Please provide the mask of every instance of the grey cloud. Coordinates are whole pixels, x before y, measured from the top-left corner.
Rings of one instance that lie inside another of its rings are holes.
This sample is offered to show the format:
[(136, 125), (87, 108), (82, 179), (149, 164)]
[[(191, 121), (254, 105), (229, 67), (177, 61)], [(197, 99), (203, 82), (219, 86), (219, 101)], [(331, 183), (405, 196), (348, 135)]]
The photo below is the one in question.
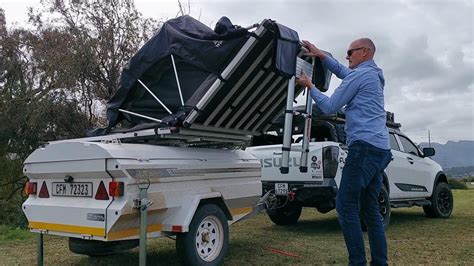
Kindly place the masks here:
[(398, 44), (393, 42), (390, 46), (392, 47), (389, 53), (384, 52), (380, 55), (382, 63), (387, 64), (386, 72), (396, 74), (398, 78), (405, 80), (414, 79), (422, 79), (428, 77), (439, 75), (443, 69), (441, 63), (436, 60), (435, 56), (429, 54), (427, 50), (428, 46), (428, 38), (425, 34), (407, 39), (402, 43)]

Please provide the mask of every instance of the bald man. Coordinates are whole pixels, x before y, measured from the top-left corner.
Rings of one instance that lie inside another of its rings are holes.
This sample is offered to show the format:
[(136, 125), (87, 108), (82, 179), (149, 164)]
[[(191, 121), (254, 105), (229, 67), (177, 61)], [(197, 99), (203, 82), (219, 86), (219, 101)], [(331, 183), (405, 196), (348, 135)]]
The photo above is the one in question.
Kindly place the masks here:
[(391, 156), (388, 130), (386, 126), (386, 114), (384, 108), (384, 79), (382, 70), (376, 65), (373, 59), (376, 49), (374, 44), (368, 37), (352, 41), (347, 51), (348, 68), (344, 66), (318, 49), (315, 45), (307, 41), (302, 42), (309, 51), (307, 55), (320, 58), (324, 66), (343, 81), (329, 98), (318, 90), (307, 76), (303, 73), (297, 83), (310, 89), (310, 93), (317, 106), (325, 113), (334, 113), (346, 105), (346, 120), (345, 129), (347, 137), (348, 155), (344, 166), (336, 200), (336, 208), (349, 255), (349, 265), (366, 265), (366, 260), (364, 242), (360, 223), (359, 212), (364, 217), (367, 225), (371, 254), (371, 265), (386, 265), (388, 260), (387, 255), (387, 245), (384, 230), (382, 217), (379, 211), (378, 196), (381, 190), (383, 179), (383, 171), (391, 160)]

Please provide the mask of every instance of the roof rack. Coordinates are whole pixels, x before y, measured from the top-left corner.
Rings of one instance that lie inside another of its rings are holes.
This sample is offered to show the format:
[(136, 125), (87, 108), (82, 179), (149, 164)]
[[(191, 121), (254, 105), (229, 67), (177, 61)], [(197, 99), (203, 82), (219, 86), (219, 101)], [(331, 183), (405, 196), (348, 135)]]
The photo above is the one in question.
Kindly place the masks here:
[(113, 142), (128, 143), (141, 143), (163, 145), (184, 146), (204, 146), (215, 145), (218, 143), (225, 146), (233, 146), (248, 142), (252, 137), (248, 135), (233, 134), (229, 132), (224, 133), (202, 129), (198, 130), (188, 128), (170, 127), (158, 127), (150, 129), (144, 129), (135, 131), (118, 133), (113, 133), (108, 135), (56, 141), (50, 143), (63, 142), (73, 142), (78, 140), (88, 142), (100, 142), (109, 143)]

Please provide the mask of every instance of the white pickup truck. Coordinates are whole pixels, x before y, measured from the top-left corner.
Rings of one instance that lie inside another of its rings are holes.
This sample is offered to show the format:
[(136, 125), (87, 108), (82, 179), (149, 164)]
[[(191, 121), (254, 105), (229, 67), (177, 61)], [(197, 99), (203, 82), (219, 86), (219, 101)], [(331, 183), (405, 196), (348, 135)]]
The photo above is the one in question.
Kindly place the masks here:
[[(267, 206), (267, 212), (271, 220), (278, 225), (285, 225), (297, 223), (303, 207), (315, 207), (320, 213), (325, 213), (335, 208), (335, 201), (347, 152), (345, 144), (344, 115), (340, 113), (336, 115), (313, 115), (309, 152), (308, 172), (300, 172), (300, 162), (301, 138), (296, 138), (291, 148), (288, 174), (282, 174), (280, 170), (282, 145), (278, 144), (272, 145), (267, 144), (281, 142), (281, 127), (276, 126), (270, 134), (259, 138), (252, 147), (245, 149), (261, 160), (263, 193), (270, 192), (276, 196), (272, 204)], [(435, 217), (448, 218), (451, 214), (453, 207), (453, 197), (445, 174), (439, 164), (429, 158), (435, 152), (433, 148), (425, 148), (421, 150), (405, 135), (400, 130), (401, 125), (394, 122), (394, 114), (387, 112), (387, 123), (390, 134), (391, 151), (393, 155), (392, 160), (385, 170), (382, 190), (380, 194), (380, 211), (384, 219), (384, 225), (389, 226), (391, 208), (418, 206), (422, 206), (428, 217)], [(298, 121), (293, 121), (295, 137), (301, 135), (302, 125)], [(296, 106), (296, 110), (304, 108)]]

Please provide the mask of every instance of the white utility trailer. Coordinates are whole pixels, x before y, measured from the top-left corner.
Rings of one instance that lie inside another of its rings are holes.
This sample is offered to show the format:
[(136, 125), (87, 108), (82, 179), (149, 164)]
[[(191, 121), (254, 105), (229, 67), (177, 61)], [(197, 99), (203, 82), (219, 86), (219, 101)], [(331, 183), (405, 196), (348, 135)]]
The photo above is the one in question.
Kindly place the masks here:
[[(147, 237), (176, 236), (178, 253), (185, 263), (201, 265), (221, 263), (225, 254), (229, 237), (228, 226), (263, 209), (266, 199), (262, 194), (260, 160), (242, 149), (252, 138), (268, 130), (273, 122), (305, 88), (295, 85), (295, 74), (303, 67), (308, 72), (321, 67), (303, 56), (297, 33), (268, 19), (247, 29), (234, 26), (224, 17), (213, 31), (187, 15), (166, 22), (157, 34), (141, 48), (124, 69), (118, 91), (108, 103), (108, 127), (87, 138), (51, 142), (35, 150), (25, 161), (24, 172), (29, 179), (25, 189), (29, 196), (22, 206), (32, 232), (40, 233), (39, 261), (42, 261), (42, 234), (51, 234), (69, 237), (69, 245), (72, 252), (90, 255), (108, 254), (134, 247), (140, 242), (140, 264), (146, 264), (145, 246)], [(115, 129), (120, 121), (133, 125), (130, 129)]]
[(187, 255), (207, 261), (220, 260), (227, 246), (228, 236), (228, 225), (249, 214), (261, 195), (260, 170), (259, 161), (244, 151), (236, 150), (158, 146), (124, 143), (118, 141), (102, 142), (93, 142), (85, 140), (77, 140), (52, 143), (38, 149), (25, 160), (24, 172), (29, 178), (30, 184), (36, 184), (37, 194), (31, 195), (23, 205), (23, 209), (29, 221), (29, 226), (33, 232), (66, 236), (70, 237), (70, 249), (77, 253), (91, 255), (102, 255), (137, 245), (140, 224), (138, 207), (146, 203), (140, 202), (140, 188), (148, 185), (146, 199), (152, 204), (147, 206), (147, 237), (178, 235), (178, 244), (182, 246)]

